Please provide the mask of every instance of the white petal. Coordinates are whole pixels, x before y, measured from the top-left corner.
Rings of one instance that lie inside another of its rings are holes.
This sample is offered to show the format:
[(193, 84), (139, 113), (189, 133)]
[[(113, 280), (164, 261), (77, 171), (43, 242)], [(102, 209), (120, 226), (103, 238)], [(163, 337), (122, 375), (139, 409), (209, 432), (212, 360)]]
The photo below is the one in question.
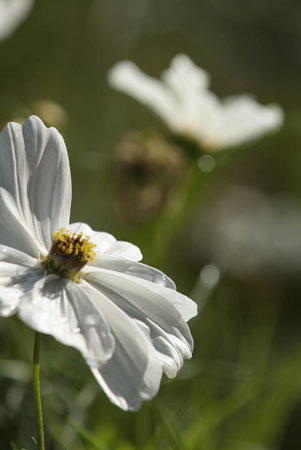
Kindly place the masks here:
[(148, 286), (152, 288), (154, 284), (161, 287), (165, 287), (171, 289), (175, 291), (176, 287), (175, 283), (165, 274), (159, 270), (147, 265), (140, 263), (133, 263), (123, 272), (134, 277), (141, 278), (149, 281), (152, 283)]
[[(11, 204), (7, 208), (14, 213), (10, 215), (10, 224), (6, 222), (5, 215), (1, 214), (1, 227), (6, 230), (6, 239), (12, 241), (17, 240), (16, 231), (19, 225), (13, 227), (9, 233), (13, 214), (18, 223), (23, 225), (27, 232), (35, 237), (39, 246), (48, 249), (51, 244), (51, 233), (62, 227), (67, 227), (69, 221), (71, 198), (71, 181), (68, 158), (64, 142), (59, 133), (53, 128), (47, 128), (36, 116), (32, 116), (21, 126), (15, 123), (9, 123), (0, 135), (0, 187), (9, 193), (9, 196), (2, 196), (2, 203), (7, 201), (7, 197), (15, 203), (13, 208)], [(8, 243), (3, 241), (0, 234), (0, 243)], [(13, 247), (18, 248), (16, 243)]]
[[(124, 273), (136, 277), (135, 282), (143, 284), (147, 286), (152, 290), (165, 297), (179, 312), (186, 322), (197, 315), (197, 304), (188, 297), (176, 291), (176, 287), (173, 281), (165, 274), (157, 269), (144, 264), (105, 255), (97, 257), (94, 264), (97, 268), (101, 268)], [(91, 271), (92, 266), (88, 268)]]
[[(4, 245), (0, 245), (0, 262), (12, 263), (13, 264), (21, 265), (25, 267), (34, 269), (39, 267), (39, 261), (37, 261), (37, 259), (31, 257), (27, 254), (10, 247)], [(1, 270), (0, 272), (0, 277), (1, 275)]]
[(179, 132), (201, 143), (202, 147), (209, 149), (215, 148), (216, 144), (216, 133), (223, 114), (222, 105), (220, 101), (213, 93), (208, 90), (200, 90), (196, 92), (191, 90), (187, 94), (183, 93), (182, 109), (181, 107), (182, 114), (179, 120), (178, 131)]
[(196, 66), (190, 58), (186, 55), (182, 54), (177, 54), (172, 60), (169, 68), (163, 72), (163, 76), (162, 77), (165, 83), (178, 95), (182, 96), (183, 91), (190, 91), (196, 93), (198, 90), (207, 89), (210, 81), (208, 73), (202, 69)]
[(0, 187), (0, 243), (19, 250), (28, 254), (36, 258), (38, 258), (41, 253), (45, 253), (44, 246), (35, 238), (33, 233), (32, 235), (26, 222), (17, 209), (15, 200), (10, 193)]
[(10, 36), (15, 30), (23, 20), (25, 20), (31, 9), (33, 4), (33, 0), (0, 0), (0, 40), (4, 39)]
[(168, 332), (175, 332), (176, 328), (181, 336), (179, 330), (183, 328), (183, 335), (187, 335), (187, 341), (191, 339), (187, 325), (178, 312), (165, 298), (156, 292), (152, 291), (152, 282), (147, 285), (137, 282), (136, 278), (130, 275), (125, 274), (104, 269), (98, 269), (97, 271), (89, 272), (85, 275), (85, 279), (91, 283), (95, 284), (97, 288), (111, 294), (115, 302), (119, 297), (124, 299), (125, 304), (129, 303)]
[(225, 99), (223, 107), (223, 114), (220, 126), (216, 131), (217, 138), (219, 139), (222, 146), (236, 145), (242, 142), (259, 137), (266, 133), (277, 129), (282, 125), (284, 116), (282, 109), (276, 105), (271, 105), (265, 106), (258, 103), (250, 96), (246, 95), (241, 96), (231, 97)]
[(191, 351), (182, 340), (172, 335), (167, 333), (161, 328), (153, 322), (136, 313), (138, 312), (127, 307), (126, 312), (134, 318), (137, 324), (144, 332), (156, 350), (163, 369), (166, 375), (170, 378), (174, 378), (183, 365), (184, 358), (189, 359), (191, 356)]
[(15, 285), (13, 286), (1, 286), (0, 284), (0, 317), (9, 317), (15, 314), (17, 311), (21, 296), (23, 295), (23, 291)]
[(43, 272), (38, 262), (34, 259), (23, 253), (4, 246), (0, 246), (0, 316), (10, 316), (16, 312), (21, 298), (29, 289), (32, 289), (33, 285)]
[(104, 232), (95, 232), (88, 224), (77, 222), (79, 223), (74, 223), (69, 225), (69, 230), (72, 232), (78, 233), (82, 232), (84, 235), (89, 237), (91, 242), (97, 245), (95, 249), (94, 249), (96, 253), (101, 253), (106, 251), (112, 244), (116, 242), (116, 240), (111, 234)]
[(66, 292), (77, 319), (79, 330), (84, 336), (88, 350), (87, 354), (82, 355), (87, 359), (87, 363), (92, 367), (98, 367), (111, 358), (112, 355), (115, 348), (115, 341), (107, 322), (101, 310), (95, 302), (93, 296), (90, 295), (90, 291), (87, 291), (83, 283), (65, 282), (65, 288)]
[(139, 248), (136, 246), (128, 242), (122, 241), (116, 241), (109, 247), (108, 247), (104, 253), (106, 255), (118, 258), (122, 258), (133, 261), (138, 261), (142, 259), (142, 254)]
[(47, 275), (37, 281), (32, 290), (25, 295), (22, 299), (19, 306), (19, 317), (28, 325), (32, 328), (40, 332), (51, 335), (60, 342), (78, 349), (90, 365), (99, 366), (112, 356), (114, 349), (114, 340), (106, 321), (99, 309), (90, 298), (86, 291), (81, 285), (68, 280), (64, 280), (55, 275)]
[(116, 257), (133, 261), (138, 261), (142, 259), (142, 255), (140, 249), (136, 246), (128, 242), (121, 241), (117, 241), (115, 237), (108, 233), (104, 232), (99, 232), (92, 230), (92, 228), (86, 224), (82, 223), (74, 223), (69, 226), (70, 231), (78, 233), (81, 232), (85, 235), (90, 236), (90, 242), (96, 244), (94, 250), (96, 253), (96, 260), (102, 256), (102, 255)]
[[(146, 326), (143, 330), (148, 330), (146, 334), (160, 355), (158, 355), (168, 376), (174, 376), (181, 366), (183, 362), (183, 358), (190, 358), (193, 346), (192, 338), (188, 327), (179, 310), (172, 303), (166, 294), (167, 290), (176, 297), (178, 293), (167, 288), (162, 288), (158, 285), (133, 276), (103, 269), (85, 274), (85, 279), (131, 317), (137, 320), (137, 322)], [(164, 345), (158, 347), (157, 343), (164, 341)], [(174, 303), (181, 304), (182, 299)], [(174, 355), (174, 360), (170, 359), (172, 354)], [(173, 370), (169, 369), (172, 363)]]
[(175, 290), (175, 286), (172, 280), (158, 270), (140, 263), (134, 263), (123, 272), (136, 277), (135, 282), (145, 286), (155, 292), (159, 295), (162, 296), (171, 303), (179, 312), (186, 322), (197, 315), (197, 304), (188, 297)]
[[(96, 257), (92, 267), (102, 268), (120, 272), (150, 281), (153, 283), (166, 287), (173, 290), (177, 290), (176, 289), (175, 283), (165, 274), (159, 270), (144, 264), (132, 260), (121, 258), (117, 256), (113, 255), (113, 256), (106, 254), (101, 254)], [(88, 270), (91, 270), (90, 266)]]
[(163, 119), (168, 125), (172, 127), (176, 110), (177, 104), (173, 95), (172, 96), (167, 88), (159, 81), (145, 74), (133, 63), (129, 61), (122, 61), (114, 66), (110, 71), (108, 77), (111, 86), (133, 97), (149, 107)]
[(95, 301), (103, 312), (114, 335), (116, 344), (114, 353), (112, 357), (104, 366), (99, 369), (93, 368), (91, 369), (95, 377), (105, 392), (113, 403), (126, 410), (138, 410), (142, 401), (150, 399), (158, 392), (162, 374), (161, 364), (156, 352), (143, 332), (136, 324), (134, 320), (130, 319), (127, 315), (104, 295), (100, 292), (90, 287), (91, 292), (90, 296), (94, 291)]

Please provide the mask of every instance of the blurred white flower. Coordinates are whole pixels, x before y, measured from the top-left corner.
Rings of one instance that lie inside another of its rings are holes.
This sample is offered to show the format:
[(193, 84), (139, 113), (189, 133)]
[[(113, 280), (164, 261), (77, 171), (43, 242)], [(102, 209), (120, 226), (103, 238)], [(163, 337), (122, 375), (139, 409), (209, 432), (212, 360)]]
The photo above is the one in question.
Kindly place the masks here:
[(204, 150), (218, 150), (230, 146), (234, 146), (258, 137), (279, 127), (283, 121), (283, 110), (277, 105), (263, 106), (256, 102), (251, 96), (247, 95), (229, 97), (221, 101), (209, 89), (209, 77), (207, 73), (192, 62), (188, 56), (181, 54), (174, 57), (169, 68), (162, 75), (162, 81), (150, 77), (142, 72), (133, 62), (127, 61), (118, 62), (110, 71), (108, 79), (111, 86), (130, 95), (152, 109), (165, 122), (172, 132), (197, 141)]
[(71, 200), (71, 181), (68, 157), (63, 139), (56, 129), (47, 127), (36, 117), (32, 115), (22, 126), (16, 123), (9, 123), (0, 135), (0, 316), (9, 316), (16, 313), (24, 322), (37, 331), (51, 335), (61, 343), (77, 348), (86, 360), (99, 383), (112, 402), (124, 409), (138, 409), (142, 401), (152, 398), (158, 391), (163, 370), (170, 377), (174, 377), (183, 364), (183, 359), (191, 357), (193, 341), (186, 321), (196, 314), (196, 305), (192, 300), (177, 292), (174, 283), (160, 271), (140, 263), (142, 256), (140, 250), (130, 243), (118, 241), (109, 233), (93, 231), (88, 225), (81, 223), (69, 224)]
[(0, 41), (10, 36), (17, 28), (21, 22), (25, 20), (31, 10), (33, 4), (33, 0), (0, 0)]

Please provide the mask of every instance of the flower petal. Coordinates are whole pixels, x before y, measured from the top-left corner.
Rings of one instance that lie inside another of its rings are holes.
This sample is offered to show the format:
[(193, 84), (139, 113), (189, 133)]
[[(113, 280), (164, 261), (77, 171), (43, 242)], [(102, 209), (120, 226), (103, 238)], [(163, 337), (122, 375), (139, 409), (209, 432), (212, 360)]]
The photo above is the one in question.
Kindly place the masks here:
[[(9, 243), (18, 249), (18, 242), (17, 230), (22, 227), (37, 240), (38, 246), (48, 250), (51, 244), (51, 233), (62, 227), (67, 227), (69, 221), (71, 198), (71, 181), (68, 158), (64, 142), (60, 134), (53, 128), (48, 129), (37, 117), (31, 116), (22, 126), (15, 123), (9, 123), (0, 135), (0, 173), (1, 201), (11, 213), (8, 220), (3, 213), (0, 217), (0, 228), (5, 229), (5, 242), (0, 236), (0, 243)], [(31, 251), (30, 255), (35, 256), (37, 252)], [(17, 224), (12, 226), (13, 219)], [(17, 244), (13, 244), (15, 238)], [(5, 190), (8, 194), (4, 194)]]
[(111, 359), (103, 366), (99, 369), (93, 368), (91, 369), (96, 379), (110, 399), (115, 404), (125, 410), (138, 410), (142, 401), (151, 399), (158, 392), (162, 374), (162, 370), (160, 361), (155, 350), (143, 332), (131, 318), (99, 291), (90, 286), (89, 296), (94, 295), (94, 301), (103, 312), (115, 338), (115, 350)]
[(28, 325), (32, 328), (40, 332), (51, 335), (60, 342), (78, 349), (90, 365), (98, 367), (111, 357), (115, 346), (114, 340), (106, 321), (98, 307), (96, 306), (82, 286), (69, 280), (65, 280), (55, 275), (47, 275), (37, 281), (32, 290), (23, 297), (19, 306), (19, 317)]
[(142, 259), (142, 254), (139, 248), (136, 246), (128, 242), (122, 241), (115, 241), (104, 253), (107, 255), (112, 256), (118, 258), (122, 258), (133, 261), (138, 261)]
[(95, 250), (96, 254), (96, 260), (103, 255), (105, 256), (107, 255), (133, 261), (138, 261), (142, 259), (142, 255), (140, 249), (136, 246), (128, 242), (121, 241), (117, 241), (115, 237), (109, 233), (103, 232), (98, 232), (93, 230), (89, 225), (82, 223), (74, 223), (70, 224), (69, 228), (71, 232), (79, 233), (81, 232), (85, 235), (89, 236), (92, 243), (96, 244)]
[[(136, 277), (135, 282), (147, 285), (152, 290), (165, 297), (179, 312), (186, 322), (197, 315), (197, 304), (188, 297), (178, 292), (174, 292), (176, 289), (174, 282), (165, 274), (159, 270), (141, 263), (104, 255), (96, 258), (94, 264), (97, 268), (101, 268), (124, 273)], [(88, 270), (91, 271), (92, 267), (91, 265)]]
[(132, 263), (125, 271), (125, 273), (134, 277), (141, 278), (149, 281), (153, 284), (150, 285), (152, 289), (154, 284), (171, 289), (174, 291), (176, 290), (176, 286), (174, 282), (165, 274), (159, 270), (147, 265), (140, 263)]
[[(135, 282), (150, 289), (157, 294), (164, 297), (168, 301), (177, 309), (186, 322), (197, 315), (197, 304), (188, 297), (175, 290), (176, 289), (173, 281), (164, 274), (156, 269), (139, 263), (131, 265), (124, 273), (137, 277)], [(137, 270), (138, 266), (143, 266), (143, 270)]]
[(174, 378), (183, 365), (185, 357), (188, 360), (191, 356), (191, 352), (183, 341), (177, 337), (165, 332), (164, 330), (155, 323), (148, 319), (146, 320), (141, 314), (137, 314), (137, 311), (131, 310), (127, 306), (126, 311), (134, 319), (136, 323), (143, 331), (151, 342), (157, 352), (157, 355), (160, 361), (165, 374), (170, 378)]
[(42, 270), (36, 260), (23, 253), (8, 247), (0, 246), (0, 316), (9, 316), (16, 313), (20, 300), (27, 290), (32, 289), (34, 282), (41, 276)]
[(284, 116), (283, 111), (278, 105), (271, 105), (265, 106), (258, 103), (249, 95), (227, 97), (223, 104), (223, 115), (216, 133), (218, 139), (223, 147), (237, 145), (242, 142), (259, 137), (266, 133), (276, 129), (282, 125)]
[[(114, 255), (102, 254), (96, 257), (92, 267), (95, 266), (98, 268), (102, 268), (115, 271), (124, 273), (140, 278), (150, 281), (153, 283), (166, 287), (173, 290), (177, 290), (176, 289), (175, 283), (165, 274), (159, 270), (147, 265), (128, 259), (124, 259)], [(91, 267), (88, 269), (91, 270)]]
[(171, 127), (173, 126), (174, 118), (176, 111), (177, 103), (174, 96), (169, 91), (161, 82), (145, 74), (133, 63), (129, 61), (122, 61), (115, 65), (110, 71), (108, 77), (109, 82), (113, 88), (117, 89), (131, 96), (149, 107), (157, 114)]
[[(4, 262), (14, 264), (21, 265), (27, 268), (35, 269), (36, 268), (41, 268), (40, 264), (39, 263), (36, 259), (31, 257), (27, 254), (10, 247), (4, 245), (0, 245), (0, 262)], [(0, 277), (1, 275), (1, 270), (0, 272)]]
[[(172, 289), (165, 288), (145, 280), (137, 278), (133, 276), (104, 269), (100, 269), (89, 272), (85, 276), (85, 280), (102, 293), (137, 322), (159, 354), (158, 356), (161, 361), (164, 370), (168, 376), (175, 376), (175, 375), (183, 363), (183, 358), (190, 358), (193, 346), (193, 341), (188, 327), (181, 313), (183, 299), (174, 302), (178, 305), (182, 305), (178, 310), (170, 300), (169, 295), (177, 297), (178, 293)], [(167, 290), (171, 294), (165, 295)], [(189, 302), (187, 306), (191, 309)], [(190, 316), (191, 311), (186, 315)]]
[(11, 195), (11, 194), (0, 187), (0, 243), (26, 253), (36, 258), (38, 258), (41, 253), (45, 252), (44, 247), (38, 241), (34, 239), (34, 235), (32, 235), (23, 217), (19, 213), (16, 207), (15, 199)]
[[(192, 60), (188, 56), (184, 54), (177, 54), (172, 60), (168, 69), (164, 71), (162, 77), (165, 83), (169, 88), (173, 90), (175, 94), (183, 97), (184, 92), (191, 92), (195, 94), (198, 91), (208, 88), (210, 80), (208, 73), (194, 64)], [(185, 98), (181, 99), (185, 101)]]
[(9, 0), (11, 1), (4, 0), (0, 0), (0, 40), (4, 39), (10, 36), (15, 30), (22, 21), (25, 20), (31, 9), (33, 4), (33, 0)]

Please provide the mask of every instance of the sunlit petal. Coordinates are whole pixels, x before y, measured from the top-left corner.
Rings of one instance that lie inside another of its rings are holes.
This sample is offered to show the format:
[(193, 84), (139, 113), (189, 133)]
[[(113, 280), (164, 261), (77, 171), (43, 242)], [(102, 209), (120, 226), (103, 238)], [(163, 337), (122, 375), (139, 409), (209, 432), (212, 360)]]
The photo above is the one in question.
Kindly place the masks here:
[[(185, 309), (183, 298), (174, 302), (171, 302), (168, 295), (164, 295), (168, 290), (176, 299), (178, 292), (165, 288), (145, 280), (137, 278), (133, 276), (112, 271), (99, 269), (85, 275), (85, 280), (89, 282), (92, 286), (113, 302), (129, 316), (136, 321), (148, 337), (156, 349), (160, 354), (159, 358), (163, 364), (163, 368), (169, 376), (174, 376), (182, 365), (184, 358), (190, 358), (193, 346), (193, 342), (189, 329), (180, 311)], [(191, 315), (191, 301), (187, 303), (187, 310), (186, 317)], [(168, 358), (168, 364), (165, 366), (165, 358)], [(178, 309), (173, 303), (182, 306)], [(171, 360), (174, 355), (174, 361)], [(151, 288), (155, 285), (155, 289)]]
[(43, 272), (37, 263), (37, 261), (29, 256), (12, 248), (0, 245), (0, 316), (9, 316), (15, 314), (19, 305), (21, 298), (27, 291), (32, 289), (36, 280), (43, 276)]
[[(8, 192), (10, 201), (14, 201), (14, 207), (8, 206), (9, 210), (14, 210), (15, 220), (23, 225), (27, 232), (33, 236), (42, 247), (49, 249), (51, 242), (51, 234), (60, 227), (66, 227), (69, 221), (71, 198), (71, 181), (68, 157), (63, 139), (54, 127), (49, 129), (36, 117), (32, 115), (22, 126), (15, 123), (9, 123), (0, 135), (0, 185), (3, 190)], [(5, 215), (1, 215), (1, 225), (8, 234), (11, 227), (10, 238), (10, 246), (16, 230), (20, 226), (12, 227), (12, 215), (10, 215), (10, 222), (7, 224)], [(2, 196), (2, 203), (6, 201), (8, 197)]]
[[(161, 271), (150, 266), (131, 260), (118, 257), (119, 256), (105, 254), (101, 254), (96, 257), (92, 267), (95, 267), (107, 269), (128, 274), (138, 278), (141, 278), (149, 281), (162, 287), (166, 287), (170, 289), (175, 290), (176, 288), (175, 283), (165, 274)], [(89, 270), (91, 269), (89, 266)]]
[(114, 349), (114, 339), (100, 309), (95, 306), (84, 289), (72, 282), (64, 280), (55, 275), (48, 275), (37, 281), (31, 291), (26, 294), (22, 299), (19, 308), (19, 317), (32, 328), (40, 332), (51, 335), (60, 342), (78, 349), (91, 366), (99, 366), (112, 356)]
[(162, 370), (161, 363), (154, 348), (149, 341), (143, 332), (128, 315), (119, 308), (106, 296), (99, 291), (90, 287), (86, 290), (92, 298), (93, 293), (95, 302), (103, 312), (115, 338), (115, 350), (111, 359), (100, 369), (92, 368), (92, 372), (103, 389), (113, 403), (126, 410), (137, 410), (143, 400), (147, 400), (153, 397), (158, 392), (162, 374)]

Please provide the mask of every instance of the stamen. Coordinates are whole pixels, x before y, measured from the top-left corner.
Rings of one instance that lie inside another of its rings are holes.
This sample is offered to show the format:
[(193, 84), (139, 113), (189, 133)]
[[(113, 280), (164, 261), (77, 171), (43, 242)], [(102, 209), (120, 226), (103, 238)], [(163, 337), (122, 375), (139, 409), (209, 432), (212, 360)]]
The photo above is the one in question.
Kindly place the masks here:
[(52, 246), (48, 255), (40, 262), (44, 266), (48, 273), (53, 273), (65, 278), (71, 279), (78, 282), (79, 280), (79, 272), (89, 261), (93, 262), (96, 255), (93, 249), (97, 245), (89, 242), (90, 236), (84, 236), (82, 232), (78, 233), (73, 233), (62, 228), (52, 234), (53, 239)]

